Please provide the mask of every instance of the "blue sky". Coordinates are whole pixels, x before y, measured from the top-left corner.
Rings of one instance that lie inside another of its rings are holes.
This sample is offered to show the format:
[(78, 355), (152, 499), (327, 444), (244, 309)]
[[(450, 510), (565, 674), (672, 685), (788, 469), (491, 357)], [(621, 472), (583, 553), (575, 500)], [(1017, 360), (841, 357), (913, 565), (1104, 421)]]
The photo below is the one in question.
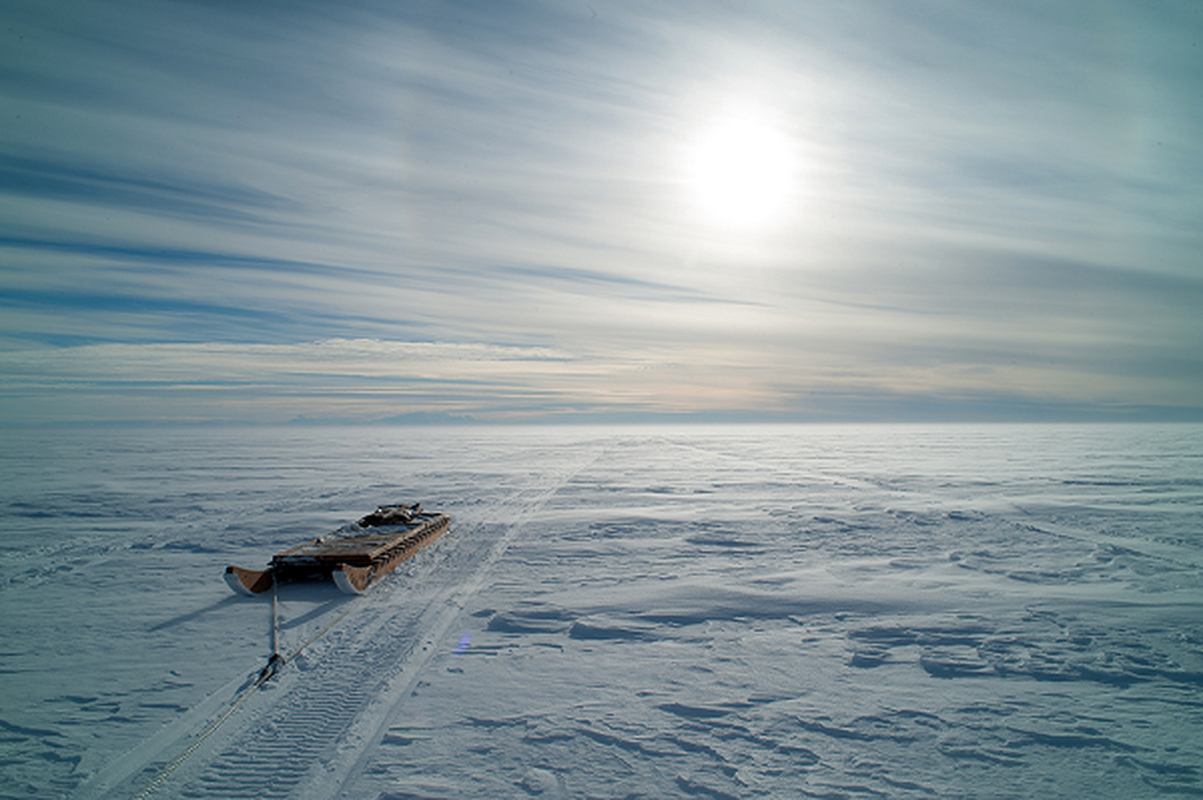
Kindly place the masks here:
[[(471, 416), (479, 420), (614, 419), (1203, 419), (1203, 6), (1193, 2), (455, 2), (20, 2), (7, 2), (0, 31), (0, 416), (7, 422), (382, 420), (411, 414)], [(764, 172), (762, 182), (714, 183), (715, 163), (742, 178)], [(741, 130), (724, 150), (707, 149), (723, 130)]]

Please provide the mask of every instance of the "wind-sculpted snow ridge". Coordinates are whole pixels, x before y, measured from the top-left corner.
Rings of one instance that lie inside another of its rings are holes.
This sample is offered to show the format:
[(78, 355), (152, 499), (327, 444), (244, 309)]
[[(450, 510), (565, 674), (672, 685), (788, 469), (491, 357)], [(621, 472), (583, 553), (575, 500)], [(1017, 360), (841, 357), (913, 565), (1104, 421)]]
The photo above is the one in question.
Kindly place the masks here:
[[(446, 797), (699, 797), (1168, 796), (1203, 792), (1199, 763), (1200, 573), (1189, 550), (1173, 560), (1092, 540), (1090, 529), (1052, 534), (1025, 514), (898, 508), (897, 496), (823, 507), (842, 498), (815, 481), (787, 487), (763, 480), (764, 465), (724, 449), (708, 462), (706, 494), (686, 485), (669, 494), (650, 452), (619, 467), (605, 459), (564, 488), (498, 568), (511, 579), (475, 599), (483, 606), (463, 616), (459, 647), (432, 660), (428, 676), (399, 711), (367, 767), (342, 796), (383, 800)], [(607, 487), (608, 503), (596, 506), (597, 487)]]
[[(1203, 795), (1203, 482), (1197, 481), (1203, 428), (1078, 428), (1060, 438), (1052, 428), (437, 429), (399, 432), (393, 447), (379, 431), (240, 432), (213, 443), (213, 431), (107, 444), (120, 468), (103, 513), (90, 523), (31, 514), (40, 495), (62, 497), (50, 474), (14, 477), (22, 495), (9, 518), (22, 520), (4, 574), (6, 691), (0, 715), (0, 797), (134, 797), (247, 685), (267, 656), (269, 600), (232, 597), (219, 579), (224, 562), (251, 562), (393, 498), (418, 500), (453, 517), (453, 530), (363, 597), (352, 601), (329, 587), (286, 586), (279, 597), (285, 652), (342, 618), (243, 705), (149, 796), (157, 798), (281, 797), (359, 799), (529, 797), (1178, 797)], [(181, 450), (193, 460), (174, 474), (163, 468)], [(85, 476), (55, 465), (63, 482), (88, 486)]]

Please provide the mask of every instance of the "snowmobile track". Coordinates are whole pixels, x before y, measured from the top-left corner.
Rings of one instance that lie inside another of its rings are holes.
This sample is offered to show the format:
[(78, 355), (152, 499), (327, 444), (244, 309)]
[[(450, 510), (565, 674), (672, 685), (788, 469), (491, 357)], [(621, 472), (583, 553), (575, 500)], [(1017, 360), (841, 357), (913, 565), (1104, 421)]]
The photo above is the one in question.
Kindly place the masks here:
[(364, 768), (371, 750), (380, 740), (399, 704), (410, 691), (441, 640), (459, 616), (467, 600), (485, 586), (490, 572), (528, 520), (564, 485), (601, 455), (599, 451), (556, 474), (545, 474), (464, 524), (455, 524), (440, 546), (420, 554), (401, 581), (390, 580), (362, 599), (366, 601), (304, 655), (235, 716), (243, 718), (217, 736), (155, 793), (156, 797), (243, 798), (332, 797)]

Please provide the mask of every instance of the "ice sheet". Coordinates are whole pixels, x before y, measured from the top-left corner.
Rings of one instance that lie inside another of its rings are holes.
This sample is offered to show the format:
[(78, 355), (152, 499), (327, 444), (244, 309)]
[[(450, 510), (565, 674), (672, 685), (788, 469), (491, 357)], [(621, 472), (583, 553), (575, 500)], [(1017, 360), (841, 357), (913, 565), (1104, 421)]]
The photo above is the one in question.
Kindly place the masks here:
[(452, 515), (453, 530), (361, 599), (344, 597), (331, 586), (285, 586), (279, 597), (282, 651), (306, 647), (157, 785), (153, 797), (349, 797), (1159, 796), (1203, 793), (1203, 428), (1196, 426), (999, 426), (542, 427), (17, 431), (3, 448), (3, 694), (0, 711), (0, 797), (134, 797), (249, 685), (270, 651), (270, 599), (234, 597), (219, 577), (227, 562), (260, 567), (272, 554), (390, 502), (413, 502)]

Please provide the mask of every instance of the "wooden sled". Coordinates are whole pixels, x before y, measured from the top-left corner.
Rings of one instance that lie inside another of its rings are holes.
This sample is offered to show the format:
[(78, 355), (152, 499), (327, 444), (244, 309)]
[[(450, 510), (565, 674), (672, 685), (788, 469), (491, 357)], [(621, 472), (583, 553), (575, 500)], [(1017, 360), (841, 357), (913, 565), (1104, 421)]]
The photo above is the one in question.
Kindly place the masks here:
[(236, 593), (255, 595), (270, 590), (274, 583), (314, 579), (332, 579), (341, 591), (351, 594), (360, 594), (381, 577), (447, 531), (450, 520), (445, 514), (422, 511), (420, 504), (380, 506), (375, 512), (346, 527), (275, 555), (265, 570), (254, 570), (233, 566), (226, 567), (225, 580)]

